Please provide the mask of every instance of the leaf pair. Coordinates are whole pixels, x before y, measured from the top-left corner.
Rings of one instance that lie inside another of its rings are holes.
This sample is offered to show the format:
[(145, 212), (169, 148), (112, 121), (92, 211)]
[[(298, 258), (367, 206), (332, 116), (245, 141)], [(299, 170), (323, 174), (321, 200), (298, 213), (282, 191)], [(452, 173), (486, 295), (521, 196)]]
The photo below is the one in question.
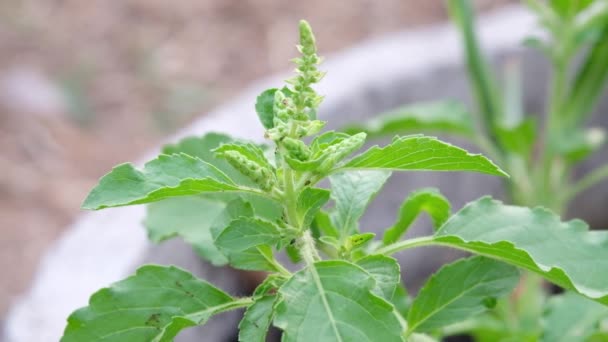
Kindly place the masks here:
[[(396, 310), (388, 301), (392, 297), (399, 280), (399, 266), (394, 259), (380, 255), (366, 257), (355, 264), (338, 260), (317, 262), (296, 273), (273, 294), (266, 294), (254, 299), (235, 299), (207, 283), (175, 267), (143, 266), (135, 275), (98, 292), (91, 299), (89, 306), (79, 310), (71, 316), (62, 341), (103, 340), (111, 341), (140, 340), (169, 341), (181, 330), (190, 326), (203, 324), (213, 315), (244, 306), (249, 306), (239, 326), (241, 341), (264, 341), (269, 326), (272, 322), (284, 331), (284, 341), (295, 341), (315, 339), (321, 341), (374, 341), (378, 338), (388, 341), (402, 341), (403, 326)], [(478, 257), (460, 261), (441, 270), (428, 283), (413, 303), (408, 315), (408, 331), (431, 331), (485, 310), (487, 299), (506, 294), (517, 282), (519, 272), (510, 266), (488, 259)], [(444, 286), (447, 282), (453, 286)]]

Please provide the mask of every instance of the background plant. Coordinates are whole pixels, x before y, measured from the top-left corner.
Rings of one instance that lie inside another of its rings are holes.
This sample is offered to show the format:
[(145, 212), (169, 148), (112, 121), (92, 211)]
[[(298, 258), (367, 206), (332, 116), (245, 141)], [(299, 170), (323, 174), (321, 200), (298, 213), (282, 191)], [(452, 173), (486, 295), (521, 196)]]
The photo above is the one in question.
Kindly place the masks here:
[[(347, 127), (346, 131), (353, 133), (363, 131), (373, 136), (379, 136), (411, 132), (431, 131), (460, 136), (475, 144), (509, 173), (512, 177), (503, 179), (508, 200), (518, 205), (545, 207), (563, 215), (569, 204), (577, 195), (608, 177), (608, 163), (578, 178), (573, 177), (578, 165), (603, 146), (606, 133), (602, 127), (586, 127), (591, 114), (602, 93), (608, 76), (608, 2), (603, 0), (590, 1), (528, 0), (527, 4), (537, 17), (546, 34), (543, 38), (530, 36), (524, 43), (543, 52), (550, 62), (552, 73), (544, 116), (527, 115), (523, 106), (521, 78), (518, 60), (511, 60), (506, 66), (500, 84), (482, 53), (476, 35), (470, 1), (450, 0), (447, 3), (452, 19), (462, 35), (465, 54), (477, 115), (473, 117), (463, 104), (452, 101), (408, 105), (377, 117), (364, 125)], [(514, 297), (507, 301), (499, 304), (499, 308), (483, 319), (460, 326), (463, 331), (473, 331), (478, 340), (494, 341), (503, 339), (555, 341), (557, 334), (543, 335), (543, 322), (555, 324), (558, 319), (563, 326), (582, 329), (578, 336), (564, 335), (560, 338), (565, 341), (584, 340), (592, 334), (593, 326), (608, 315), (608, 310), (599, 310), (600, 314), (585, 315), (593, 310), (592, 304), (567, 294), (550, 299), (541, 287), (541, 278), (528, 274)]]
[[(365, 141), (366, 133), (321, 132), (324, 123), (315, 116), (322, 99), (311, 86), (322, 79), (314, 37), (307, 22), (301, 22), (297, 74), (284, 88), (267, 90), (258, 97), (256, 110), (274, 148), (215, 134), (189, 138), (165, 148), (162, 154), (139, 170), (128, 164), (119, 165), (103, 177), (84, 202), (83, 208), (94, 209), (150, 203), (146, 224), (151, 238), (157, 242), (177, 235), (192, 243), (201, 256), (218, 266), (227, 264), (238, 269), (268, 271), (268, 276), (249, 297), (234, 297), (179, 268), (151, 265), (140, 268), (136, 274), (92, 295), (88, 306), (78, 310), (69, 317), (63, 341), (169, 341), (186, 327), (203, 324), (212, 316), (232, 309), (247, 308), (239, 327), (240, 341), (263, 341), (270, 324), (282, 330), (284, 341), (381, 341), (426, 340), (444, 335), (444, 329), (495, 306), (498, 298), (510, 293), (519, 280), (518, 266), (538, 274), (563, 287), (594, 300), (600, 308), (608, 303), (608, 290), (604, 273), (594, 271), (607, 269), (608, 252), (599, 237), (588, 232), (582, 221), (562, 222), (548, 210), (508, 206), (484, 196), (451, 216), (449, 201), (435, 190), (422, 189), (406, 199), (395, 223), (380, 239), (360, 228), (357, 221), (393, 171), (471, 171), (506, 177), (506, 173), (488, 159), (428, 136), (416, 135), (396, 137), (386, 147), (375, 146), (351, 158)], [(405, 249), (431, 245), (445, 246), (469, 251), (480, 256), (462, 259), (437, 271), (411, 303), (401, 279), (399, 265), (391, 255)], [(414, 239), (401, 239), (421, 211), (429, 212), (437, 229), (433, 235)], [(293, 273), (276, 258), (284, 250), (296, 265)], [(318, 183), (328, 177), (330, 188), (324, 188)]]

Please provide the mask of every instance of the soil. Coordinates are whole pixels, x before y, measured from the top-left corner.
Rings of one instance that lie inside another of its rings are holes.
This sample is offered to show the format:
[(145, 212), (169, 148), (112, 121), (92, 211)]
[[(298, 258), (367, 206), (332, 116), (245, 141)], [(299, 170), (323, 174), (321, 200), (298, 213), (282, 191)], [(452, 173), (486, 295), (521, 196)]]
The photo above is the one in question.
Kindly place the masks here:
[[(0, 1), (0, 171), (0, 270), (0, 318), (11, 303), (27, 286), (44, 251), (80, 211), (79, 205), (98, 178), (115, 164), (131, 160), (169, 134), (220, 102), (227, 100), (250, 82), (266, 74), (291, 68), (288, 61), (295, 53), (297, 22), (300, 18), (308, 19), (316, 32), (321, 54), (331, 53), (363, 40), (406, 28), (446, 20), (443, 1), (385, 0), (381, 1), (363, 0), (341, 1), (312, 0), (296, 2), (273, 0), (133, 0), (111, 1), (51, 0)], [(502, 0), (475, 2), (480, 9), (493, 8), (508, 1)]]

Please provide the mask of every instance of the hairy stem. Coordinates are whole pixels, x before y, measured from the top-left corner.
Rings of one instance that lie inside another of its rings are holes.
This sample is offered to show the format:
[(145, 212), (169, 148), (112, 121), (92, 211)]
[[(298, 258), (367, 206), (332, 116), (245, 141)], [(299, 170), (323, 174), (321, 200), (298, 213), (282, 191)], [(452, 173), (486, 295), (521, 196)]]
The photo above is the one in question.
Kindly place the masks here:
[(316, 248), (314, 240), (309, 230), (305, 230), (299, 240), (300, 252), (303, 259), (307, 265), (311, 265), (315, 262), (321, 259)]

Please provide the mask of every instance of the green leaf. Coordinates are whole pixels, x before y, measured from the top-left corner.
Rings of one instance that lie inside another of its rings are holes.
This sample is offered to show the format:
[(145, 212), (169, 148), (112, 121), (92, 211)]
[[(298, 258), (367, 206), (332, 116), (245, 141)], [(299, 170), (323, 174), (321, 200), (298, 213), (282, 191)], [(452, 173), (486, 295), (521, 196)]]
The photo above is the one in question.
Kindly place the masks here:
[(501, 176), (508, 176), (505, 172), (485, 157), (479, 154), (471, 154), (463, 149), (441, 141), (436, 138), (419, 135), (410, 135), (412, 136), (396, 137), (391, 144), (381, 148), (377, 146), (373, 147), (349, 161), (337, 170), (350, 170), (355, 169), (409, 171), (421, 170), (434, 171), (469, 171)]
[(292, 278), (278, 290), (283, 299), (276, 307), (274, 324), (284, 331), (282, 341), (343, 341), (402, 341), (402, 327), (391, 304), (372, 293), (376, 285), (373, 277), (361, 268), (346, 261), (333, 260), (318, 262), (294, 274)]
[[(285, 253), (293, 264), (298, 264), (301, 260), (302, 262), (302, 258), (301, 254), (295, 244), (289, 244), (285, 246)], [(292, 241), (295, 243), (294, 239)]]
[(185, 154), (176, 154), (172, 155), (162, 155), (146, 164), (143, 170), (139, 171), (130, 164), (123, 164), (116, 167), (108, 174), (101, 178), (98, 185), (91, 191), (82, 206), (85, 209), (97, 209), (154, 202), (171, 197), (194, 195), (204, 193), (227, 192), (247, 192), (258, 193), (255, 189), (237, 186), (231, 179), (214, 166), (199, 159)]
[(150, 204), (147, 209), (147, 215), (143, 224), (147, 227), (149, 239), (156, 243), (166, 240), (175, 236), (180, 236), (187, 242), (192, 245), (199, 255), (217, 266), (227, 264), (227, 259), (215, 246), (211, 230), (212, 225), (224, 212), (226, 204), (220, 201), (205, 198), (198, 196), (189, 196), (187, 197), (173, 198), (160, 202)]
[(494, 258), (532, 271), (562, 287), (574, 290), (608, 306), (608, 283), (605, 278), (608, 273), (608, 246), (604, 239), (589, 233), (587, 225), (579, 220), (561, 222), (558, 216), (543, 208), (529, 208), (505, 205), (488, 197), (484, 197), (467, 205), (452, 217), (434, 236), (434, 243), (460, 249)]
[(335, 238), (339, 238), (340, 234), (339, 230), (334, 226), (331, 219), (330, 214), (325, 211), (320, 210), (315, 217), (312, 224), (311, 229), (313, 233), (317, 232), (316, 237), (323, 235)]
[(281, 236), (278, 227), (273, 223), (256, 218), (241, 217), (231, 222), (228, 226), (215, 240), (217, 246), (221, 249), (229, 252), (242, 251), (264, 244), (273, 244), (279, 241)]
[(343, 172), (329, 176), (332, 188), (331, 197), (335, 202), (335, 206), (331, 214), (331, 220), (334, 226), (345, 235), (349, 235), (358, 231), (358, 221), (364, 213), (367, 206), (379, 191), (391, 174), (389, 171), (353, 171), (349, 172)]
[(552, 297), (549, 302), (547, 310), (543, 316), (544, 324), (544, 331), (541, 341), (546, 342), (582, 342), (587, 341), (590, 336), (597, 331), (597, 325), (603, 319), (608, 318), (608, 308), (571, 292), (566, 293)]
[[(221, 145), (223, 150), (229, 149), (229, 146), (236, 146), (233, 148), (254, 160), (258, 164), (270, 168), (268, 159), (272, 159), (272, 157), (269, 146), (261, 144), (254, 144), (250, 142), (233, 138), (227, 135), (215, 133), (208, 133), (201, 137), (192, 137), (186, 138), (174, 144), (164, 146), (162, 150), (164, 154), (177, 154), (184, 153), (202, 160), (214, 166), (224, 173), (235, 183), (247, 187), (258, 187), (255, 182), (235, 168), (224, 158), (218, 156), (216, 151)], [(248, 198), (246, 199), (253, 203), (264, 199), (256, 195), (256, 199)]]
[(259, 95), (256, 100), (255, 108), (261, 123), (267, 129), (274, 128), (274, 113), (273, 111), (275, 92), (279, 89), (273, 88), (266, 90)]
[(168, 341), (172, 341), (179, 331), (191, 326), (204, 324), (209, 318), (215, 314), (238, 307), (243, 306), (243, 302), (236, 301), (230, 296), (206, 282), (196, 278), (189, 273), (175, 267), (148, 265), (137, 270), (136, 274), (99, 291), (90, 298), (89, 306), (77, 310), (68, 319), (68, 323), (61, 342), (102, 341)]
[(343, 246), (348, 251), (359, 249), (366, 245), (374, 239), (376, 233), (371, 233), (360, 233), (349, 236)]
[(251, 271), (269, 271), (274, 272), (278, 270), (271, 261), (273, 257), (273, 251), (271, 247), (267, 245), (259, 245), (259, 246), (241, 251), (233, 252), (228, 255), (230, 265), (234, 268)]
[(549, 3), (552, 9), (558, 14), (562, 17), (567, 18), (574, 16), (579, 12), (583, 10), (591, 4), (593, 3), (593, 0), (579, 0), (575, 1), (567, 0), (550, 0)]
[(405, 286), (402, 282), (400, 282), (395, 289), (393, 296), (390, 301), (394, 305), (396, 309), (404, 318), (407, 317), (407, 314), (411, 305), (412, 300), (408, 293), (408, 292)]
[(245, 202), (249, 203), (252, 207), (254, 211), (256, 216), (264, 219), (268, 221), (275, 221), (280, 218), (283, 212), (282, 205), (278, 201), (266, 197), (258, 196), (257, 194), (245, 193), (240, 193), (238, 194), (223, 194), (225, 198), (224, 200), (226, 201), (234, 199), (240, 199)]
[[(214, 133), (208, 133), (201, 137), (191, 137), (183, 139), (176, 144), (163, 146), (163, 154), (175, 154), (184, 153), (202, 160), (216, 167), (237, 184), (247, 187), (258, 187), (255, 182), (234, 167), (224, 158), (218, 156), (215, 150), (221, 147), (221, 150), (227, 151), (232, 145), (233, 149), (247, 156), (259, 165), (272, 169), (268, 160), (273, 158), (267, 154), (272, 150), (266, 145), (255, 144), (246, 141), (235, 139), (227, 135)], [(256, 202), (262, 198), (257, 196), (256, 200), (247, 197), (247, 201)]]
[(431, 188), (416, 190), (410, 194), (403, 203), (399, 211), (399, 215), (396, 223), (390, 228), (386, 230), (383, 239), (385, 245), (396, 242), (406, 233), (408, 229), (418, 216), (423, 211), (428, 213), (436, 229), (445, 223), (450, 215), (450, 203), (437, 189)]
[(374, 294), (383, 298), (390, 302), (393, 297), (393, 295), (397, 286), (400, 282), (400, 267), (398, 262), (393, 258), (382, 255), (371, 255), (360, 259), (355, 263), (369, 273), (376, 280), (376, 286), (371, 290)]
[(193, 157), (196, 157), (214, 166), (227, 175), (232, 180), (239, 185), (254, 186), (254, 183), (229, 164), (225, 159), (217, 157), (213, 151), (222, 144), (232, 143), (238, 140), (224, 134), (214, 133), (208, 133), (200, 137), (188, 137), (181, 140), (174, 144), (170, 144), (163, 146), (162, 153), (168, 155), (184, 153)]
[[(271, 88), (264, 91), (257, 97), (255, 107), (256, 111), (261, 122), (265, 129), (269, 129), (274, 127), (274, 98), (277, 88)], [(293, 93), (289, 88), (285, 87), (280, 89), (283, 94), (287, 97), (291, 97)], [(315, 113), (311, 113), (311, 116), (315, 116)]]
[[(230, 257), (229, 259), (230, 263), (233, 267), (248, 270), (267, 270), (274, 271), (275, 267), (268, 261), (268, 256), (272, 254), (272, 250), (267, 246), (259, 246), (255, 248), (250, 248), (242, 251), (232, 250), (223, 250), (222, 254), (227, 256), (228, 252)], [(238, 198), (227, 203), (224, 211), (216, 218), (211, 226), (211, 233), (214, 240), (214, 244), (217, 248), (217, 244), (215, 241), (234, 220), (241, 218), (254, 218), (254, 208), (250, 203)]]
[(473, 118), (470, 113), (462, 103), (450, 100), (448, 101), (442, 101), (409, 105), (404, 106), (379, 115), (368, 121), (362, 124), (356, 124), (345, 127), (344, 131), (350, 134), (361, 132), (367, 133), (369, 137), (374, 137), (399, 134), (406, 134), (422, 132), (444, 132), (469, 137), (474, 137), (475, 125)]
[(483, 257), (474, 257), (467, 259), (462, 259), (443, 267), (434, 275), (430, 278), (414, 300), (408, 313), (407, 319), (408, 323), (408, 332), (428, 332), (464, 320), (487, 310), (487, 300), (506, 295), (516, 286), (519, 278), (519, 271), (514, 267), (504, 263)]
[(224, 167), (230, 168), (230, 165), (226, 162), (215, 157), (213, 150), (222, 144), (227, 143), (234, 142), (235, 139), (225, 134), (211, 132), (199, 137), (188, 137), (181, 140), (174, 144), (168, 144), (162, 147), (162, 153), (170, 155), (184, 153), (210, 163), (214, 165), (226, 173)]
[(276, 270), (270, 261), (272, 260), (272, 249), (268, 246), (276, 244), (281, 240), (281, 234), (278, 227), (272, 223), (258, 218), (248, 217), (241, 217), (232, 221), (215, 239), (215, 245), (228, 257), (230, 264), (236, 268), (248, 270), (267, 270), (272, 271)]
[[(150, 204), (147, 208), (147, 216), (144, 223), (148, 229), (150, 239), (156, 243), (175, 236), (180, 236), (194, 247), (199, 255), (217, 265), (227, 264), (227, 259), (215, 246), (212, 230), (219, 230), (218, 234), (234, 219), (241, 216), (253, 216), (253, 208), (259, 217), (273, 221), (282, 215), (282, 208), (276, 201), (250, 193), (216, 193), (210, 194), (172, 198)], [(217, 158), (213, 151), (220, 146), (234, 145), (235, 140), (227, 135), (213, 133), (209, 133), (201, 137), (192, 137), (186, 138), (174, 144), (164, 146), (163, 153), (170, 154), (184, 153), (202, 160), (218, 168), (238, 184), (246, 186), (254, 186), (253, 182), (243, 175), (222, 158)], [(252, 149), (259, 159), (265, 159), (259, 156), (264, 146), (253, 146), (249, 143), (238, 142), (239, 146)], [(237, 207), (245, 205), (243, 201), (248, 202), (246, 211), (233, 210)], [(226, 208), (224, 213), (216, 214)]]
[(500, 141), (502, 146), (507, 150), (525, 156), (529, 156), (532, 150), (536, 137), (537, 131), (536, 122), (533, 117), (529, 117), (512, 126), (500, 125), (496, 128), (497, 137)]
[(273, 307), (276, 300), (276, 296), (265, 296), (256, 300), (246, 311), (239, 325), (239, 334), (238, 338), (239, 342), (265, 342), (267, 333), (274, 313)]
[(300, 194), (297, 201), (297, 210), (299, 223), (301, 227), (309, 227), (311, 223), (319, 211), (328, 201), (330, 197), (330, 193), (328, 190), (316, 188), (305, 188)]

